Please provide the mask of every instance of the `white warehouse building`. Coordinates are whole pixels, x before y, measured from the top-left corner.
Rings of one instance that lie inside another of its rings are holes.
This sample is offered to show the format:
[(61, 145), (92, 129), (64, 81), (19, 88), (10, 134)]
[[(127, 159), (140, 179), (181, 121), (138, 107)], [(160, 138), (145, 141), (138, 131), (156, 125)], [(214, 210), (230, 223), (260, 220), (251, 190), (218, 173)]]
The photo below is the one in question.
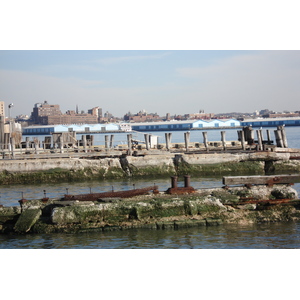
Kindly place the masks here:
[(231, 128), (240, 127), (241, 125), (240, 121), (233, 119), (221, 119), (223, 120), (215, 119), (209, 120), (197, 120), (175, 121), (156, 122), (134, 123), (131, 124), (132, 130), (139, 131), (166, 131), (181, 130), (185, 130), (211, 128)]

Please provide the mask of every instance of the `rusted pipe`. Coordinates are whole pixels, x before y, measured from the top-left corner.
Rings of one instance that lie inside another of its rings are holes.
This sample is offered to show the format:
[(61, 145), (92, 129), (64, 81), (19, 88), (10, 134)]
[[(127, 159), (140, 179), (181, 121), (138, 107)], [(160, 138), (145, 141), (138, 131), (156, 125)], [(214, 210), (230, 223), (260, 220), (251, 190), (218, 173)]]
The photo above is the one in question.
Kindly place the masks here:
[(189, 187), (190, 187), (190, 175), (185, 175), (184, 178), (184, 183), (186, 188)]
[(176, 176), (171, 176), (171, 187), (173, 188), (177, 188), (178, 186), (177, 185), (177, 181), (178, 177)]

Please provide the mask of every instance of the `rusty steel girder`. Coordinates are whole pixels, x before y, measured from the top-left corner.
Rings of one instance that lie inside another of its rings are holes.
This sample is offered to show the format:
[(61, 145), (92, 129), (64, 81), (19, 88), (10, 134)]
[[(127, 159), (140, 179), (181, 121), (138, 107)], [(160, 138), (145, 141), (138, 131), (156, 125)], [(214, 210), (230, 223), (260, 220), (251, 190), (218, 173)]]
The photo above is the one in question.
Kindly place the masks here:
[(158, 186), (154, 185), (154, 186), (147, 187), (139, 189), (130, 190), (124, 191), (118, 191), (114, 192), (114, 191), (109, 192), (97, 193), (84, 194), (72, 195), (66, 194), (62, 200), (70, 200), (89, 201), (97, 201), (98, 199), (105, 198), (128, 198), (136, 196), (148, 194), (147, 193), (152, 190), (154, 194), (155, 193), (158, 193)]

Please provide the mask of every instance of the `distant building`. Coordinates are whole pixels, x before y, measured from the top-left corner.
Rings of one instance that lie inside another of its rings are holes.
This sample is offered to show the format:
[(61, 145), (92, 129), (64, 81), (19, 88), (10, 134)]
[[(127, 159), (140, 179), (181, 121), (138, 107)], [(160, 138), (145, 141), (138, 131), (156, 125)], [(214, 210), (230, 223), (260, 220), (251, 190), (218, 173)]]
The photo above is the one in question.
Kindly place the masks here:
[(0, 116), (4, 116), (5, 118), (5, 102), (1, 101), (0, 102)]
[(45, 100), (43, 104), (39, 103), (35, 104), (33, 111), (31, 115), (31, 120), (33, 124), (47, 125), (70, 124), (85, 124), (83, 123), (94, 124), (99, 123), (99, 108), (95, 108), (91, 110), (93, 114), (88, 113), (84, 113), (78, 114), (78, 105), (76, 108), (76, 112), (73, 110), (67, 110), (66, 114), (62, 114), (61, 110), (59, 105), (52, 105), (47, 103)]
[(133, 123), (131, 124), (132, 130), (139, 131), (164, 131), (185, 130), (197, 129), (214, 128), (233, 128), (241, 126), (240, 121), (233, 119), (225, 120), (221, 120), (213, 119), (211, 120), (195, 120), (177, 121), (155, 122)]
[(241, 121), (241, 125), (243, 126), (262, 127), (274, 127), (283, 125), (288, 126), (300, 126), (300, 117), (293, 118), (291, 117), (289, 118), (270, 118), (250, 119), (246, 119), (243, 121)]
[(98, 121), (100, 124), (102, 117), (102, 108), (98, 107), (95, 107), (93, 108), (89, 110), (88, 109), (88, 114), (90, 114), (94, 116), (97, 116)]
[(159, 121), (163, 119), (156, 113), (151, 113), (149, 114), (144, 110), (138, 113), (133, 115), (129, 113), (125, 115), (124, 116), (124, 121), (137, 122), (144, 122), (155, 121)]
[(116, 124), (110, 123), (112, 124), (79, 124), (57, 125), (36, 126), (32, 126), (24, 127), (23, 130), (23, 135), (49, 135), (53, 133), (66, 132), (73, 131), (77, 133), (86, 133), (116, 131), (125, 131), (124, 129), (128, 128), (127, 126), (123, 127), (122, 124)]

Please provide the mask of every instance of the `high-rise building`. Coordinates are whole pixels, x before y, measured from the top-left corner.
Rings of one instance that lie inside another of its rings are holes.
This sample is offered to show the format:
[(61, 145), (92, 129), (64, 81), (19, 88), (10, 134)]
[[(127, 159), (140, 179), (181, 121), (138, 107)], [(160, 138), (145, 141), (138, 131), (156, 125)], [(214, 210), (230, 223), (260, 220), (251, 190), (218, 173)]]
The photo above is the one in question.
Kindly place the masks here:
[(5, 102), (1, 101), (0, 102), (0, 116), (5, 116)]
[(45, 100), (43, 104), (39, 103), (35, 104), (35, 105), (31, 114), (31, 118), (33, 122), (37, 124), (41, 124), (41, 120), (43, 117), (52, 116), (58, 116), (62, 115), (59, 105), (51, 105), (46, 102)]

